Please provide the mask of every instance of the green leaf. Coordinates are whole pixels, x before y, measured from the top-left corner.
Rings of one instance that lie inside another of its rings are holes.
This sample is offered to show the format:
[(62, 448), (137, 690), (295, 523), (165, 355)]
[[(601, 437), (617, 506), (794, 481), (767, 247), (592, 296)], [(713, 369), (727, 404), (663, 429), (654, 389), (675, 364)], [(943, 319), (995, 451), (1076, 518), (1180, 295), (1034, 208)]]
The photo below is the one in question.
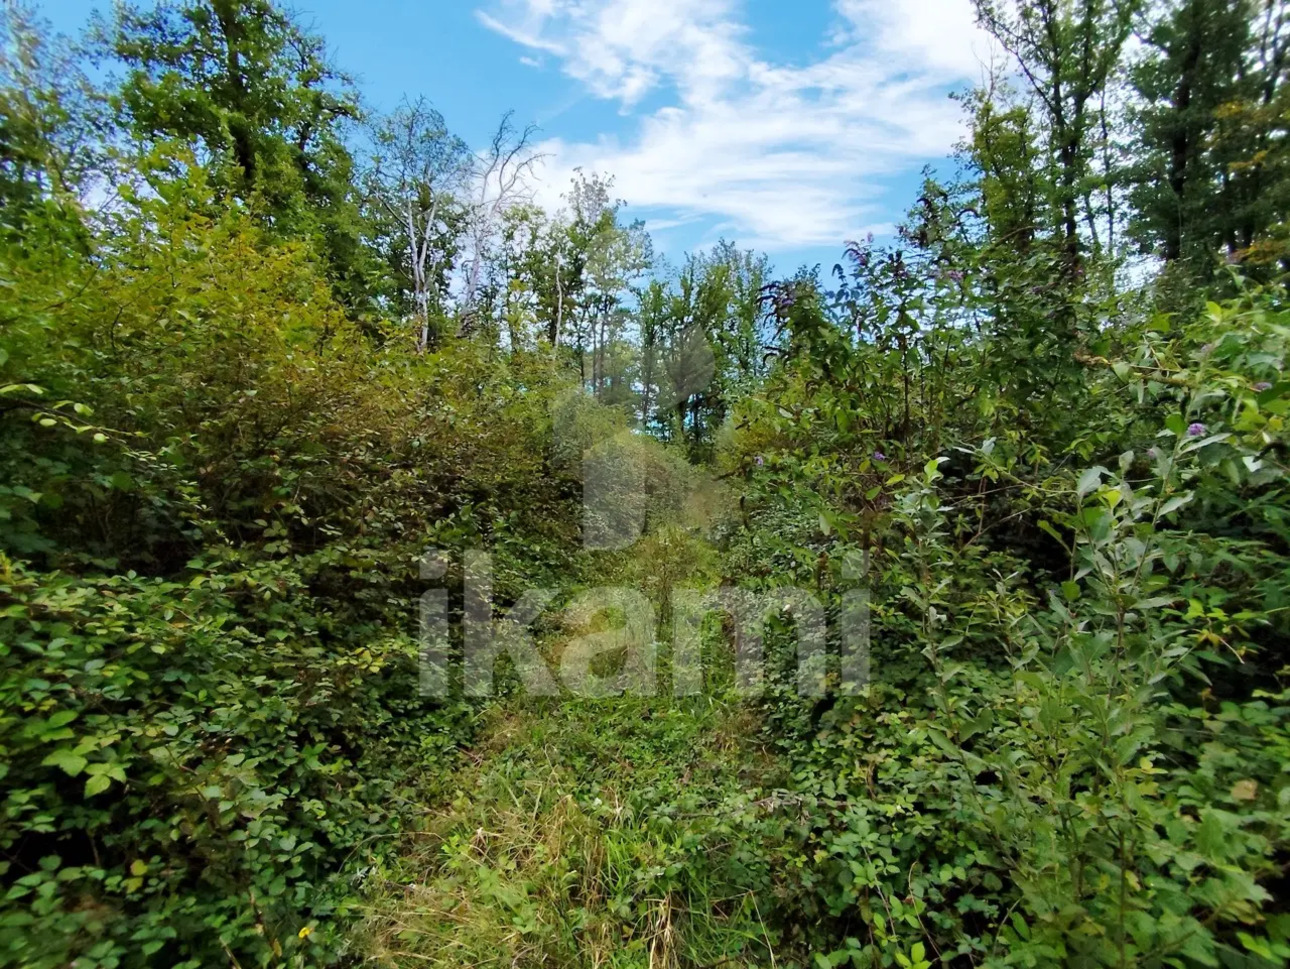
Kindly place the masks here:
[(1052, 523), (1046, 520), (1041, 520), (1037, 523), (1039, 528), (1057, 541), (1065, 548), (1066, 543), (1065, 540), (1053, 525)]
[(85, 796), (88, 797), (96, 795), (108, 789), (111, 784), (111, 779), (105, 774), (99, 774), (88, 779), (85, 786)]
[(66, 747), (57, 749), (42, 760), (42, 766), (57, 766), (70, 776), (76, 776), (84, 770), (87, 764), (86, 758), (75, 753), (71, 748)]
[(1087, 469), (1082, 474), (1078, 482), (1076, 490), (1078, 497), (1082, 499), (1100, 487), (1103, 475), (1107, 470), (1099, 466)]
[(36, 396), (44, 396), (44, 389), (38, 385), (30, 384), (11, 384), (9, 385), (0, 386), (0, 395), (13, 395), (25, 391)]

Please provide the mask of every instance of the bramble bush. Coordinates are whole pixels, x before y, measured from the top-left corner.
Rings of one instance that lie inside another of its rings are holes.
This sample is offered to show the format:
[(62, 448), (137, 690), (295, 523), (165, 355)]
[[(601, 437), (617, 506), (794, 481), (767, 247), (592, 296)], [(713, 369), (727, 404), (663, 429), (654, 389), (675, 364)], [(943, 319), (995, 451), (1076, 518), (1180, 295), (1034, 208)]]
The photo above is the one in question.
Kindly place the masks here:
[[(749, 475), (750, 498), (800, 509), (791, 528), (783, 510), (735, 535), (734, 553), (766, 588), (817, 581), (834, 603), (855, 580), (842, 566), (868, 550), (872, 619), (872, 683), (860, 696), (819, 701), (795, 696), (790, 630), (771, 640), (787, 653), (765, 702), (765, 718), (792, 765), (798, 842), (784, 848), (786, 916), (820, 965), (901, 966), (966, 962), (996, 965), (1278, 965), (1290, 955), (1290, 921), (1280, 908), (1290, 813), (1285, 655), (1283, 489), (1286, 318), (1277, 292), (1256, 292), (1180, 328), (1159, 317), (1116, 335), (1119, 354), (1092, 362), (1090, 393), (1116, 402), (1115, 431), (1071, 443), (1111, 459), (1086, 469), (1013, 438), (974, 438), (972, 426), (955, 428), (956, 445), (921, 468), (887, 461), (864, 440), (821, 448), (809, 420), (831, 423), (829, 413), (799, 414), (753, 402), (744, 447), (762, 453)], [(1001, 542), (992, 532), (1016, 535), (1019, 523), (1033, 534), (1025, 543)]]
[(9, 325), (0, 371), (3, 548), (0, 619), (4, 793), (0, 870), (6, 885), (0, 962), (30, 966), (317, 964), (349, 951), (343, 927), (361, 888), (354, 878), (454, 769), (457, 748), (470, 737), (476, 706), (418, 697), (417, 565), (427, 544), (451, 551), (488, 542), (497, 555), (502, 600), (568, 569), (581, 505), (553, 444), (551, 411), (567, 384), (541, 357), (494, 360), (468, 344), (422, 360), (371, 342), (346, 321), (305, 248), (268, 241), (237, 212), (219, 214), (199, 181), (145, 198), (104, 227), (93, 263), (54, 268), (50, 252), (10, 253), (0, 302)]

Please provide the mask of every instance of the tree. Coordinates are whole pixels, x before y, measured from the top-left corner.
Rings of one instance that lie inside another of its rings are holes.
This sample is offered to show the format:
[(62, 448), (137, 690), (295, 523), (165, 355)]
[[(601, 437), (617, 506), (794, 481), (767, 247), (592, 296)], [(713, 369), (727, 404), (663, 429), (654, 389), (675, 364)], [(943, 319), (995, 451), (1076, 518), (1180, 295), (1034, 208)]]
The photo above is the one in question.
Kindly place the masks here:
[(1132, 84), (1142, 103), (1132, 114), (1137, 126), (1131, 199), (1136, 214), (1129, 229), (1142, 248), (1159, 253), (1168, 264), (1186, 260), (1194, 271), (1206, 272), (1222, 239), (1224, 216), (1218, 206), (1224, 173), (1212, 147), (1222, 107), (1235, 98), (1249, 36), (1250, 5), (1242, 0), (1185, 0), (1162, 10), (1145, 35), (1149, 53), (1133, 67)]
[(98, 32), (129, 70), (116, 98), (120, 116), (134, 136), (146, 140), (179, 140), (198, 147), (216, 185), (251, 207), (277, 236), (309, 239), (327, 259), (336, 288), (353, 303), (364, 295), (364, 255), (353, 176), (353, 161), (346, 143), (347, 127), (361, 119), (358, 98), (349, 79), (329, 62), (323, 39), (302, 29), (270, 0), (168, 0), (147, 10), (126, 2), (117, 8), (115, 20)]
[(418, 325), (417, 347), (420, 352), (437, 345), (440, 330), (434, 320), (442, 315), (442, 300), (452, 259), (458, 250), (464, 212), (464, 199), (472, 157), (464, 141), (449, 133), (441, 115), (422, 98), (405, 104), (377, 125), (373, 134), (376, 153), (367, 179), (369, 204), (377, 210), (372, 216), (384, 223), (391, 262), (411, 298)]
[(1250, 39), (1239, 73), (1236, 96), (1219, 106), (1216, 112), (1218, 124), (1212, 140), (1220, 179), (1219, 205), (1226, 216), (1221, 241), (1230, 258), (1252, 265), (1283, 265), (1290, 261), (1290, 244), (1284, 223), (1290, 210), (1290, 149), (1286, 148), (1290, 130), (1290, 88), (1286, 84), (1290, 63), (1290, 4), (1283, 0), (1263, 0), (1252, 8)]
[[(606, 385), (612, 381), (621, 389), (626, 381), (622, 366), (611, 366), (611, 357), (622, 348), (627, 320), (626, 297), (635, 281), (650, 268), (653, 260), (652, 243), (640, 220), (623, 227), (617, 218), (623, 202), (611, 198), (612, 180), (578, 171), (567, 197), (570, 207), (570, 219), (567, 229), (572, 267), (579, 270), (578, 324), (575, 335), (584, 380), (597, 398), (603, 397)], [(590, 356), (589, 375), (586, 359)]]
[(92, 185), (110, 172), (96, 110), (100, 96), (92, 87), (73, 48), (64, 39), (49, 37), (30, 6), (17, 0), (5, 0), (0, 8), (0, 200), (3, 204), (4, 223), (25, 239), (42, 213), (66, 228), (79, 225), (82, 201)]
[(1211, 282), (1220, 256), (1246, 265), (1245, 273), (1262, 277), (1287, 259), (1288, 248), (1284, 223), (1290, 207), (1290, 156), (1285, 147), (1290, 128), (1290, 98), (1285, 85), (1290, 50), (1289, 7), (1283, 0), (1176, 0), (1156, 7), (1145, 31), (1146, 53), (1133, 67), (1132, 80), (1139, 104), (1133, 115), (1136, 125), (1130, 169), (1134, 183), (1131, 198), (1135, 211), (1129, 230), (1142, 250), (1159, 254), (1185, 293), (1192, 281)]
[(468, 225), (469, 254), (466, 266), (464, 289), (463, 332), (469, 332), (478, 313), (476, 302), (490, 249), (495, 243), (506, 209), (529, 199), (525, 180), (542, 157), (533, 150), (531, 143), (537, 129), (531, 125), (518, 130), (513, 121), (513, 114), (509, 111), (501, 120), (486, 150), (475, 157), (472, 167)]
[(501, 231), (489, 269), (493, 276), (492, 287), (500, 296), (499, 312), (502, 316), (510, 348), (517, 351), (541, 335), (552, 349), (559, 344), (568, 280), (561, 272), (568, 257), (569, 241), (565, 223), (534, 204), (516, 204), (503, 213)]
[(1066, 270), (1069, 277), (1078, 276), (1083, 245), (1080, 236), (1080, 202), (1089, 198), (1087, 179), (1095, 163), (1094, 135), (1106, 88), (1118, 64), (1141, 0), (975, 0), (979, 21), (1013, 57), (1035, 98), (1044, 121), (1040, 129), (1045, 135), (1048, 167), (1051, 171), (1052, 214), (1066, 254)]

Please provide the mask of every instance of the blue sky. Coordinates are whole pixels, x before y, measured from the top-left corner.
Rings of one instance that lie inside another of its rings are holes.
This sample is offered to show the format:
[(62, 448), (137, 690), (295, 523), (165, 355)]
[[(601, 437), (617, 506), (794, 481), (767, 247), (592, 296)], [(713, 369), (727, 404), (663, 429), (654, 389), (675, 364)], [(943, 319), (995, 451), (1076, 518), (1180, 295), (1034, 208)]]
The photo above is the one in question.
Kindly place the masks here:
[[(833, 264), (847, 239), (886, 234), (915, 197), (923, 165), (944, 162), (961, 129), (961, 111), (947, 94), (980, 79), (990, 47), (973, 25), (970, 0), (483, 0), (294, 0), (290, 5), (327, 40), (339, 65), (357, 77), (368, 103), (381, 110), (422, 93), (443, 113), (450, 126), (472, 144), (483, 144), (503, 112), (513, 108), (518, 121), (537, 123), (545, 156), (536, 193), (548, 205), (557, 205), (574, 167), (610, 174), (630, 216), (644, 218), (660, 250), (673, 259), (723, 237), (766, 251), (784, 272), (803, 262)], [(99, 3), (94, 0), (40, 0), (38, 6), (60, 31), (75, 32)]]

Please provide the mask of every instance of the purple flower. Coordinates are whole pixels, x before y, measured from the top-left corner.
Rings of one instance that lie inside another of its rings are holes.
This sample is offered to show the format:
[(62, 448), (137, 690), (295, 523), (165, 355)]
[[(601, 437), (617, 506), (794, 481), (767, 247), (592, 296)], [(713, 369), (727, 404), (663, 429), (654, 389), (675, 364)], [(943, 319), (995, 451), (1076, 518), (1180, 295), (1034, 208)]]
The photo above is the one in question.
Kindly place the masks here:
[(760, 454), (755, 458), (755, 462), (758, 467), (764, 466), (764, 459)]
[(886, 461), (887, 457), (884, 453), (879, 450), (875, 450), (873, 453), (873, 458), (878, 461)]
[(1207, 432), (1207, 428), (1205, 424), (1197, 422), (1191, 424), (1187, 429), (1187, 435), (1191, 437), (1199, 437), (1205, 435)]
[(1269, 382), (1265, 381), (1261, 381), (1253, 385), (1253, 389), (1257, 392), (1263, 392), (1270, 389), (1273, 385)]
[(964, 272), (957, 270), (951, 270), (948, 275), (951, 280), (955, 282), (961, 282), (964, 278)]

